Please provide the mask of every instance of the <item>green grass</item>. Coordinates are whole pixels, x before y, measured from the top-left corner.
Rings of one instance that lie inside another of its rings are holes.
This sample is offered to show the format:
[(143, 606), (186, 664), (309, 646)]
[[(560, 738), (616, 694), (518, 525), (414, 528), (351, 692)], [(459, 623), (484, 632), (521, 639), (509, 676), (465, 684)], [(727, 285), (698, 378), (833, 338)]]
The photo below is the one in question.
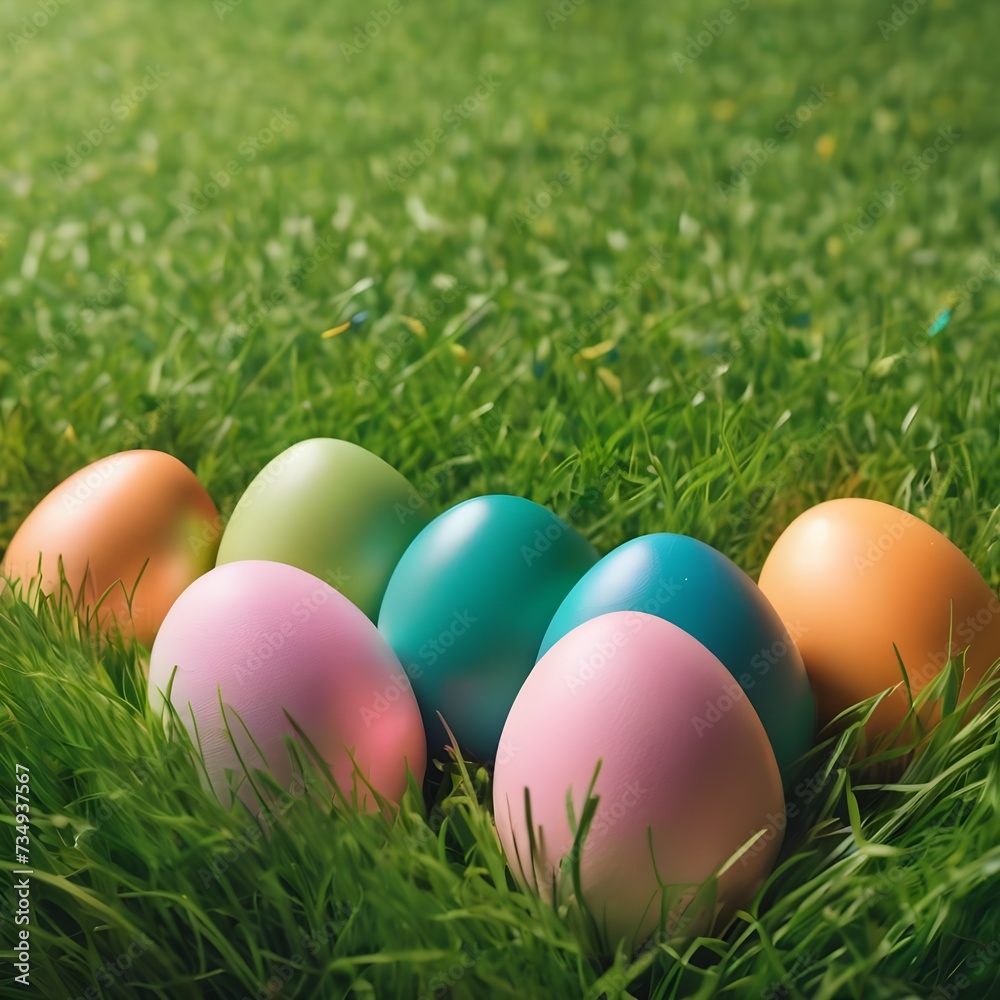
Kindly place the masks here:
[[(374, 450), (428, 492), (435, 511), (480, 493), (513, 492), (553, 507), (604, 551), (637, 534), (668, 529), (701, 537), (756, 575), (772, 541), (799, 510), (825, 498), (856, 494), (893, 502), (927, 519), (967, 552), (994, 589), (1000, 584), (998, 400), (1000, 113), (994, 86), (1000, 7), (972, 0), (928, 1), (888, 34), (892, 5), (751, 0), (691, 63), (675, 58), (724, 6), (583, 3), (558, 24), (541, 3), (404, 3), (366, 47), (344, 54), (375, 2), (343, 4), (182, 1), (158, 6), (68, 1), (27, 41), (14, 40), (35, 4), (2, 2), (0, 235), (0, 549), (40, 497), (79, 466), (127, 446), (165, 449), (193, 467), (226, 513), (265, 461), (304, 436), (342, 436)], [(164, 736), (146, 708), (142, 653), (116, 644), (94, 649), (60, 614), (7, 600), (0, 609), (0, 795), (10, 831), (15, 762), (31, 768), (33, 982), (38, 996), (233, 997), (507, 997), (985, 997), (1000, 979), (999, 696), (964, 730), (952, 715), (894, 785), (877, 786), (873, 761), (846, 762), (851, 735), (819, 747), (789, 794), (790, 825), (781, 864), (747, 917), (723, 939), (590, 959), (564, 916), (514, 888), (490, 829), (488, 776), (450, 767), (435, 801), (413, 790), (396, 820), (335, 815), (313, 785), (259, 837), (202, 791), (196, 765)], [(12, 835), (3, 837), (2, 997), (30, 995), (11, 981)], [(68, 153), (105, 119), (114, 127), (78, 165)], [(319, 334), (364, 311), (364, 321), (330, 340)], [(932, 339), (929, 326), (953, 302), (952, 321)], [(610, 339), (616, 348), (591, 359), (578, 353)], [(147, 77), (148, 94), (133, 106), (129, 93)]]

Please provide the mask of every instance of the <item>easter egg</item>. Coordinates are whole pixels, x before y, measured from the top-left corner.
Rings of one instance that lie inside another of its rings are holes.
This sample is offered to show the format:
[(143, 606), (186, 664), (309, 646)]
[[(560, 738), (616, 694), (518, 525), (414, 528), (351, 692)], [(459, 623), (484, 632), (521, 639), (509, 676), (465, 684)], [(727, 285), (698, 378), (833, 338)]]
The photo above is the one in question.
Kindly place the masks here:
[(441, 712), (463, 751), (492, 760), (509, 707), (534, 663), (539, 645), (553, 613), (577, 580), (597, 560), (597, 553), (581, 535), (550, 511), (526, 499), (502, 494), (468, 499), (440, 515), (423, 530), (404, 553), (389, 582), (377, 624), (408, 673), (423, 714), (433, 752), (441, 752), (448, 738), (436, 715)]
[[(591, 618), (562, 637), (541, 657), (518, 694), (503, 730), (494, 776), (493, 799), (497, 832), (511, 870), (522, 885), (538, 889), (555, 904), (569, 904), (575, 893), (571, 870), (579, 865), (580, 896), (610, 946), (622, 938), (635, 945), (659, 928), (662, 911), (668, 936), (719, 930), (736, 909), (748, 905), (774, 864), (783, 836), (785, 818), (781, 780), (768, 738), (745, 693), (710, 650), (675, 624), (644, 612), (618, 611)], [(574, 840), (592, 784), (598, 803), (581, 845)], [(697, 890), (716, 874), (715, 892)], [(748, 844), (738, 859), (724, 867)]]
[(540, 648), (540, 657), (562, 636), (589, 619), (614, 611), (636, 611), (654, 614), (679, 626), (707, 647), (722, 662), (748, 696), (770, 739), (780, 768), (785, 775), (792, 764), (811, 747), (815, 728), (815, 706), (802, 660), (780, 617), (753, 581), (727, 557), (705, 543), (683, 535), (660, 533), (632, 539), (603, 557), (573, 588), (554, 615)]
[(186, 465), (170, 455), (149, 449), (117, 453), (79, 470), (43, 498), (16, 532), (4, 556), (0, 572), (10, 580), (20, 580), (26, 591), (40, 589), (47, 594), (63, 590), (63, 577), (84, 617), (105, 630), (118, 629), (150, 644), (171, 605), (187, 586), (212, 566), (218, 541), (218, 511), (205, 489)]
[(425, 500), (402, 475), (377, 456), (355, 444), (338, 439), (318, 438), (301, 441), (275, 457), (253, 480), (234, 509), (219, 547), (217, 565), (250, 559), (283, 562), (325, 579), (375, 621), (388, 578), (407, 546), (429, 519)]
[(261, 808), (251, 783), (255, 769), (268, 769), (284, 789), (302, 793), (284, 740), (302, 733), (328, 767), (345, 799), (367, 810), (375, 807), (375, 798), (365, 783), (387, 799), (397, 802), (405, 790), (407, 767), (420, 782), (425, 769), (425, 740), (419, 712), (409, 683), (395, 656), (368, 617), (329, 585), (292, 565), (253, 560), (224, 565), (208, 572), (185, 591), (168, 613), (151, 652), (148, 699), (155, 710), (163, 711), (165, 693), (203, 756), (211, 785), (222, 802), (231, 801), (227, 771), (235, 772), (238, 797), (253, 810)]
[(905, 667), (914, 696), (934, 678), (951, 657), (968, 647), (963, 695), (968, 692), (1000, 655), (1000, 602), (968, 558), (944, 536), (918, 517), (884, 503), (862, 498), (841, 498), (821, 503), (797, 517), (777, 539), (760, 573), (759, 585), (795, 636), (817, 699), (819, 718), (824, 725), (858, 702), (893, 687), (895, 691), (880, 703), (868, 725), (870, 738), (889, 732), (902, 722), (911, 706), (895, 649)]

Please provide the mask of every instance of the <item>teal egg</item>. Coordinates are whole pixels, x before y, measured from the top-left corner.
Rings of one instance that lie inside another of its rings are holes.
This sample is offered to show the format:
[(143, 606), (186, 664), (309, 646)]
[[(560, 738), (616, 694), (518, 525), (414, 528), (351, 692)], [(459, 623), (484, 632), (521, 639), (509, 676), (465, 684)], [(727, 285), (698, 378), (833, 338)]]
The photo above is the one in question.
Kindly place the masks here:
[[(677, 625), (700, 642), (721, 661), (744, 691), (757, 713), (770, 740), (782, 774), (787, 779), (791, 765), (812, 746), (815, 729), (815, 704), (803, 662), (789, 632), (770, 603), (754, 582), (726, 556), (704, 543), (684, 535), (657, 533), (630, 540), (605, 556), (578, 582), (555, 613), (538, 651), (539, 658), (559, 639), (580, 624), (607, 612), (638, 611), (653, 614)], [(706, 704), (704, 714), (691, 720), (697, 731), (711, 726), (727, 708), (727, 704)]]
[(593, 547), (576, 531), (550, 511), (526, 499), (502, 494), (469, 499), (444, 512), (424, 528), (407, 548), (388, 581), (377, 625), (405, 668), (422, 711), (431, 752), (439, 756), (448, 738), (436, 715), (440, 712), (463, 749), (484, 760), (493, 760), (510, 707), (535, 662), (538, 647), (554, 612), (574, 585), (599, 558)]

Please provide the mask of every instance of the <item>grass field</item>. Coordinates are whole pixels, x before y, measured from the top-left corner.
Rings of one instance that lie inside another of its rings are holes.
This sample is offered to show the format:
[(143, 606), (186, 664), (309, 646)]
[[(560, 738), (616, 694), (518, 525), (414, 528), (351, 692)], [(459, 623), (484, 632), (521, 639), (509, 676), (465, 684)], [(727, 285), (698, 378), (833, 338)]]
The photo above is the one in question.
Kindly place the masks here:
[[(340, 4), (219, 0), (136, 6), (115, 0), (0, 3), (0, 120), (0, 550), (40, 497), (79, 466), (129, 446), (164, 449), (194, 468), (225, 514), (264, 463), (299, 438), (324, 435), (356, 440), (401, 470), (441, 510), (472, 495), (508, 491), (550, 506), (604, 551), (637, 534), (668, 529), (701, 537), (756, 576), (772, 541), (801, 509), (828, 497), (867, 495), (927, 518), (967, 553), (994, 589), (1000, 584), (1000, 287), (1000, 108), (995, 95), (1000, 6), (970, 0), (811, 6), (784, 0), (614, 4), (381, 0)], [(314, 793), (296, 798), (262, 838), (200, 790), (197, 766), (164, 737), (145, 705), (144, 652), (118, 644), (95, 648), (60, 614), (8, 600), (0, 607), (0, 786), (4, 820), (0, 996), (68, 997), (809, 997), (987, 997), (1000, 981), (1000, 696), (964, 731), (951, 716), (893, 786), (877, 786), (870, 761), (849, 763), (853, 734), (823, 742), (788, 793), (789, 828), (780, 866), (744, 919), (722, 938), (590, 958), (566, 919), (514, 887), (491, 832), (487, 772), (449, 767), (435, 802), (413, 791), (396, 820), (337, 815)], [(16, 763), (32, 771), (32, 987), (13, 984), (13, 786)]]

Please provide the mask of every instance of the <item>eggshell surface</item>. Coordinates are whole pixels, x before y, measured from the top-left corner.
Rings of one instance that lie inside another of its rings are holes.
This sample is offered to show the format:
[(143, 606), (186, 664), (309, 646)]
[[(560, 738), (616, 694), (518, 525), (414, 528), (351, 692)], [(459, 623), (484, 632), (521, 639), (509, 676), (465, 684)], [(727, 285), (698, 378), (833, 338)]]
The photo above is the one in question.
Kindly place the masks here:
[(330, 583), (375, 621), (390, 574), (407, 546), (429, 520), (427, 502), (402, 475), (376, 455), (351, 442), (328, 438), (314, 438), (297, 443), (273, 459), (250, 484), (233, 511), (219, 547), (217, 565), (252, 559), (281, 562), (298, 567)]
[(635, 611), (654, 614), (677, 625), (705, 645), (725, 666), (742, 687), (765, 727), (783, 774), (811, 747), (815, 730), (815, 706), (804, 665), (793, 640), (780, 617), (751, 578), (725, 556), (700, 540), (677, 534), (657, 533), (630, 540), (603, 557), (574, 587), (557, 610), (541, 644), (539, 658), (564, 635), (587, 620), (612, 611)]
[(119, 628), (150, 644), (170, 607), (186, 587), (212, 566), (218, 542), (218, 512), (212, 500), (193, 472), (173, 456), (153, 450), (134, 450), (111, 455), (76, 472), (46, 496), (29, 515), (11, 541), (0, 568), (3, 575), (51, 593), (60, 589), (60, 560), (66, 580), (85, 614), (96, 611), (96, 624), (103, 629)]
[(462, 750), (492, 761), (507, 713), (521, 685), (534, 664), (538, 647), (554, 611), (574, 584), (597, 559), (597, 553), (581, 535), (548, 510), (522, 497), (495, 495), (466, 500), (440, 515), (420, 533), (404, 554), (390, 580), (379, 617), (379, 628), (407, 670), (423, 714), (432, 752), (441, 753), (448, 739), (436, 716), (439, 711), (453, 731)]
[[(152, 650), (149, 680), (150, 703), (159, 711), (168, 688), (172, 704), (194, 740), (196, 730), (211, 783), (222, 802), (230, 801), (226, 769), (236, 772), (240, 798), (254, 810), (259, 807), (235, 748), (251, 770), (269, 768), (284, 788), (291, 787), (294, 775), (284, 739), (297, 733), (286, 713), (291, 716), (329, 766), (340, 790), (363, 808), (374, 808), (374, 798), (357, 775), (350, 756), (376, 792), (395, 802), (405, 791), (407, 766), (419, 782), (426, 766), (424, 734), (413, 692), (395, 656), (366, 615), (326, 583), (297, 568), (267, 561), (242, 561), (215, 568), (186, 590), (168, 614)], [(227, 707), (224, 720), (220, 700)]]
[[(774, 864), (784, 831), (784, 807), (778, 767), (765, 732), (748, 699), (723, 665), (700, 643), (673, 623), (643, 612), (613, 612), (586, 621), (558, 640), (535, 666), (518, 695), (504, 727), (494, 777), (494, 810), (499, 837), (515, 878), (546, 893), (561, 860), (572, 852), (574, 833), (567, 816), (567, 791), (576, 817), (581, 816), (596, 764), (602, 762), (593, 793), (601, 798), (579, 858), (583, 899), (611, 944), (622, 938), (637, 944), (659, 926), (662, 899), (653, 862), (668, 890), (666, 930), (701, 932), (749, 902)], [(716, 907), (687, 906), (697, 886), (717, 872), (755, 835), (754, 844), (719, 877)], [(536, 839), (534, 873), (531, 867), (525, 798), (527, 789)], [(564, 903), (573, 890), (569, 877), (557, 873), (557, 896)]]
[(967, 646), (965, 695), (1000, 655), (1000, 603), (969, 559), (950, 541), (918, 517), (879, 501), (848, 497), (821, 503), (796, 518), (776, 541), (761, 571), (759, 585), (786, 623), (798, 633), (797, 642), (816, 695), (820, 721), (825, 724), (856, 703), (897, 685), (896, 690), (881, 702), (868, 726), (871, 738), (887, 732), (903, 721), (910, 704), (894, 647), (898, 650), (915, 696), (940, 672), (950, 657)]

